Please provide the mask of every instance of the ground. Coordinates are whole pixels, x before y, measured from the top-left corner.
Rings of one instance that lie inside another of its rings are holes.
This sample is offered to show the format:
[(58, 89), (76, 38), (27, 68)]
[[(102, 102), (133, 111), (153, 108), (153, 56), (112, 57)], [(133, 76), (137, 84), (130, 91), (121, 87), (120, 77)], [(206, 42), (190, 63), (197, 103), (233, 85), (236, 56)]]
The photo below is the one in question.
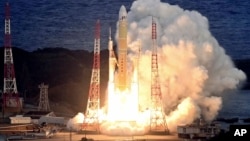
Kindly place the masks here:
[[(153, 135), (135, 136), (114, 136), (102, 135), (100, 134), (96, 135), (90, 134), (92, 135), (87, 134), (86, 137), (86, 138), (90, 140), (91, 139), (95, 141), (130, 141), (134, 140), (147, 141), (181, 141), (181, 139), (178, 139), (177, 135)], [(86, 135), (82, 134), (66, 132), (60, 132), (58, 133), (52, 137), (47, 139), (38, 139), (36, 140), (43, 141), (80, 141)], [(29, 140), (22, 140), (25, 141), (31, 141)]]

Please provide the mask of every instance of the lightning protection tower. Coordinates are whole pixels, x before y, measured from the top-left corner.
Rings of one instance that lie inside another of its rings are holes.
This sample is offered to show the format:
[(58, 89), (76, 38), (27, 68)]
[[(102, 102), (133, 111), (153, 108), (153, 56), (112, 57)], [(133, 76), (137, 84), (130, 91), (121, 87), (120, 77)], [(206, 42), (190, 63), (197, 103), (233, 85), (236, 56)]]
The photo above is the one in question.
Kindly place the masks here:
[(152, 132), (159, 131), (163, 131), (168, 132), (167, 123), (166, 125), (165, 115), (163, 110), (163, 106), (161, 89), (159, 81), (158, 65), (157, 54), (157, 45), (156, 40), (157, 38), (156, 23), (152, 17), (152, 49), (151, 68), (151, 99), (150, 118), (150, 131)]
[(9, 112), (7, 113), (12, 113), (12, 112), (16, 113), (20, 112), (22, 108), (20, 100), (17, 89), (16, 80), (15, 74), (13, 57), (11, 43), (11, 38), (10, 19), (10, 7), (8, 2), (7, 1), (5, 8), (5, 27), (4, 46), (4, 81), (3, 96), (2, 94), (3, 100), (3, 114)]
[(39, 85), (40, 91), (40, 95), (39, 100), (38, 111), (50, 111), (49, 101), (48, 96), (48, 85), (44, 85), (44, 83), (42, 83)]
[(87, 129), (92, 130), (99, 131), (99, 114), (98, 114), (100, 107), (100, 22), (98, 19), (95, 26), (95, 30), (94, 49), (94, 53), (93, 64), (92, 73), (89, 91), (89, 95), (87, 105), (83, 127), (86, 131)]

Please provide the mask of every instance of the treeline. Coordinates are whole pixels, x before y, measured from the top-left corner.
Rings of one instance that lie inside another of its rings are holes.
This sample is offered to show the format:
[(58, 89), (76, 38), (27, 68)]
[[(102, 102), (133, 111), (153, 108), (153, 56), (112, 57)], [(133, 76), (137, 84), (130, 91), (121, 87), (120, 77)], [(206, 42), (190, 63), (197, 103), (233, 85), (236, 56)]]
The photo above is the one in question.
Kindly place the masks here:
[[(82, 50), (71, 50), (63, 48), (49, 48), (39, 49), (35, 51), (31, 52), (26, 51), (19, 48), (13, 47), (14, 64), (18, 90), (20, 95), (25, 98), (27, 103), (37, 104), (39, 96), (39, 91), (38, 84), (44, 83), (49, 85), (49, 98), (51, 102), (55, 102), (62, 101), (69, 103), (75, 111), (83, 111), (86, 107), (90, 82), (91, 72), (93, 64), (93, 52), (90, 52)], [(101, 86), (101, 105), (104, 105), (104, 100), (106, 95), (106, 91), (108, 78), (108, 50), (101, 50), (101, 71), (101, 80), (100, 78)], [(244, 71), (248, 77), (250, 74), (250, 58), (245, 60), (234, 60), (236, 67)], [(2, 66), (0, 70), (0, 90), (4, 89), (3, 88), (3, 83), (4, 49), (2, 46), (0, 49), (0, 66)], [(248, 79), (242, 89), (250, 89), (250, 84)]]
[[(19, 95), (25, 98), (25, 102), (37, 105), (38, 103), (40, 89), (37, 86), (42, 83), (49, 85), (49, 98), (51, 102), (56, 102), (63, 101), (70, 104), (74, 110), (82, 112), (86, 108), (86, 104), (87, 100), (90, 82), (91, 73), (93, 64), (93, 52), (90, 52), (82, 50), (70, 50), (63, 48), (51, 48), (39, 49), (35, 51), (31, 52), (26, 51), (19, 48), (13, 47), (12, 49), (14, 62), (17, 85)], [(100, 89), (101, 95), (101, 99), (105, 99), (107, 85), (108, 75), (108, 50), (102, 50), (101, 53), (101, 77), (100, 81), (101, 85)], [(4, 89), (3, 88), (3, 82), (4, 50), (2, 46), (0, 49), (0, 66), (2, 66), (0, 70), (0, 90)], [(102, 105), (104, 100), (100, 100)]]

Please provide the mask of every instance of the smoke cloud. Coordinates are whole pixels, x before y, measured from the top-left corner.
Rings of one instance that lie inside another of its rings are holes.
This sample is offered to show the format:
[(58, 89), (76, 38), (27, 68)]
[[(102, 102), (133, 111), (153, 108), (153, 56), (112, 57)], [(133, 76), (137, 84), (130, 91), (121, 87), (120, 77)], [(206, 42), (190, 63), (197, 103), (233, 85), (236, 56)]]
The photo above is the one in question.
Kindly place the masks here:
[(67, 127), (69, 130), (78, 131), (81, 129), (81, 126), (80, 126), (83, 122), (84, 121), (84, 117), (83, 113), (80, 113), (80, 112), (72, 118), (68, 120), (70, 121), (67, 122)]
[(231, 59), (213, 36), (209, 30), (209, 26), (208, 19), (196, 11), (192, 11), (184, 10), (178, 6), (170, 5), (159, 0), (138, 0), (133, 2), (132, 6), (128, 13), (128, 38), (129, 48), (131, 52), (130, 57), (135, 57), (139, 45), (141, 45), (142, 51), (139, 64), (139, 101), (141, 110), (148, 108), (150, 103), (151, 65), (151, 50), (152, 46), (151, 31), (152, 15), (157, 23), (158, 64), (159, 66), (159, 72), (165, 112), (167, 116), (167, 121), (170, 131), (175, 131), (178, 124), (187, 124), (191, 123), (197, 118), (201, 117), (208, 121), (213, 120), (216, 116), (221, 108), (222, 101), (221, 96), (225, 90), (237, 89), (246, 78), (244, 72), (236, 68)]
[[(222, 102), (221, 95), (227, 90), (231, 90), (239, 88), (246, 78), (245, 73), (235, 67), (231, 59), (210, 32), (209, 27), (208, 19), (196, 11), (192, 11), (184, 10), (178, 6), (170, 5), (159, 0), (135, 0), (128, 13), (128, 35), (129, 57), (132, 62), (138, 55), (138, 48), (141, 47), (141, 51), (140, 60), (138, 64), (139, 90), (139, 108), (140, 112), (136, 122), (116, 122), (105, 121), (105, 113), (102, 114), (104, 120), (100, 126), (102, 133), (113, 135), (125, 135), (145, 134), (149, 129), (149, 112), (151, 96), (151, 51), (152, 47), (151, 32), (152, 15), (157, 25), (157, 42), (159, 74), (159, 78), (163, 99), (164, 108), (166, 115), (166, 119), (170, 132), (175, 132), (177, 125), (184, 124), (189, 124), (198, 118), (202, 118), (207, 121), (212, 121), (217, 115), (221, 108)], [(82, 123), (84, 118), (83, 114), (79, 113), (75, 117), (69, 120), (67, 127), (74, 130), (79, 130), (79, 123)]]

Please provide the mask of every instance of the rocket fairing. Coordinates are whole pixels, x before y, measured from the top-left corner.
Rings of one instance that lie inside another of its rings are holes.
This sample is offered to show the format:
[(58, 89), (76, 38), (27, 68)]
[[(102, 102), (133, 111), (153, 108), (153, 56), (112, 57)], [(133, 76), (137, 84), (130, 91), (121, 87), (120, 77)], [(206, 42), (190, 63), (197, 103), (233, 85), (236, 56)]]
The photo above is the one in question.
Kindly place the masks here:
[(118, 66), (119, 64), (118, 71), (118, 89), (120, 89), (122, 91), (126, 89), (127, 87), (127, 12), (124, 6), (122, 5), (119, 12), (119, 22), (118, 39)]

